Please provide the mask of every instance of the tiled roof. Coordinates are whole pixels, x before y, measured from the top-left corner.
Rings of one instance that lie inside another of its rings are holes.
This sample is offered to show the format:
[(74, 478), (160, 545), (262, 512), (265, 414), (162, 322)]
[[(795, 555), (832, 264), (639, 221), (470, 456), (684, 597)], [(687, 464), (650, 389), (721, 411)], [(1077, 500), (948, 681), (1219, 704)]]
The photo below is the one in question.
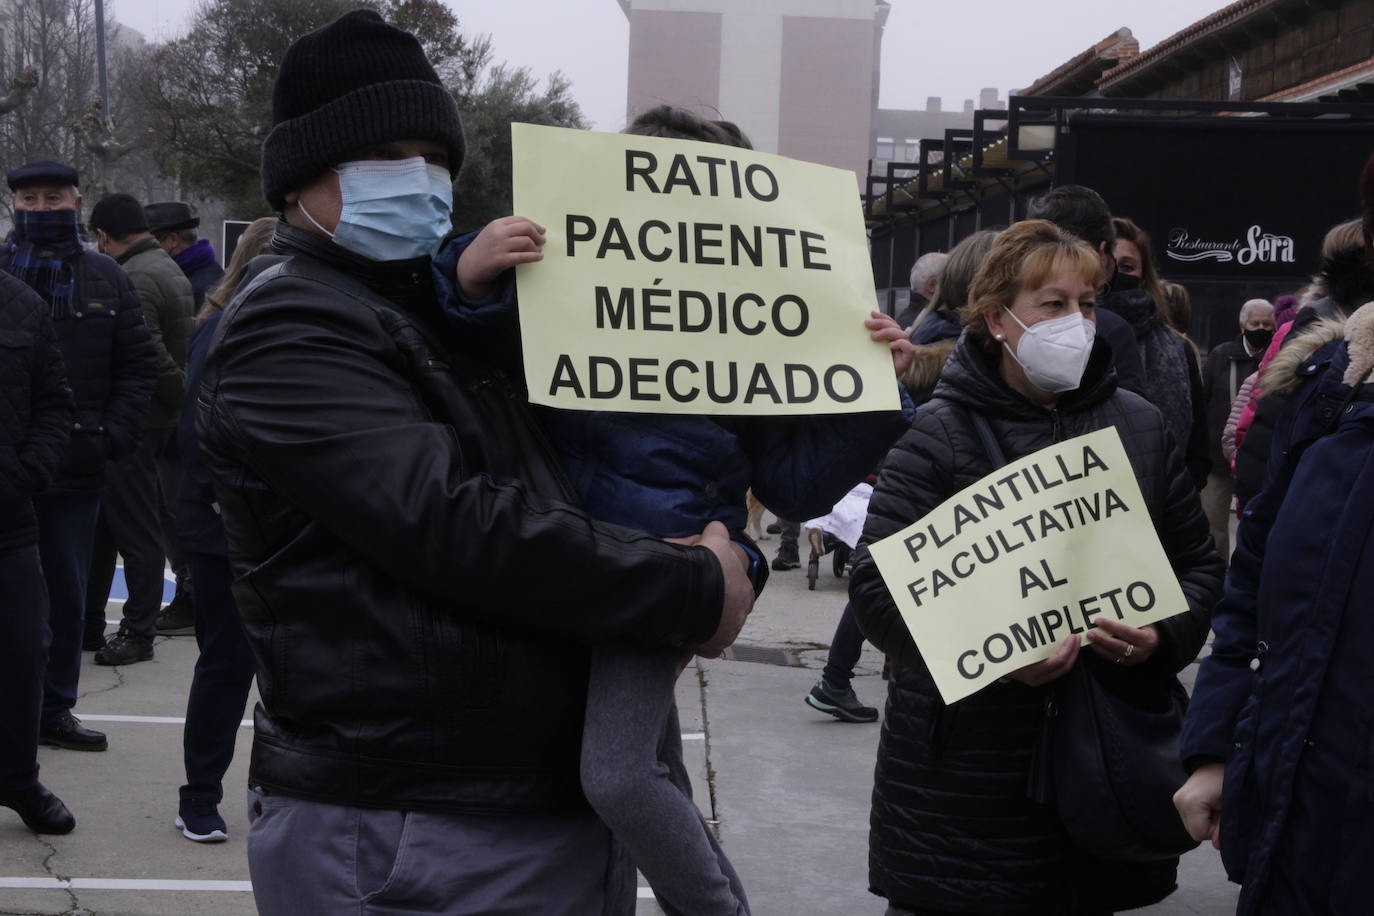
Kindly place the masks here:
[(1349, 86), (1354, 82), (1374, 77), (1374, 56), (1302, 84), (1296, 85), (1262, 97), (1259, 101), (1282, 101), (1301, 100), (1321, 93), (1340, 90)]
[(1128, 60), (1139, 54), (1139, 45), (1129, 28), (1123, 27), (1064, 63), (1017, 93), (1030, 96), (1055, 94), (1061, 87), (1083, 78), (1095, 82), (1102, 72), (1110, 68), (1113, 64)]
[(1197, 40), (1225, 29), (1257, 13), (1284, 2), (1286, 0), (1238, 0), (1191, 25), (1133, 58), (1106, 72), (1099, 81), (1099, 86), (1106, 88), (1144, 70)]

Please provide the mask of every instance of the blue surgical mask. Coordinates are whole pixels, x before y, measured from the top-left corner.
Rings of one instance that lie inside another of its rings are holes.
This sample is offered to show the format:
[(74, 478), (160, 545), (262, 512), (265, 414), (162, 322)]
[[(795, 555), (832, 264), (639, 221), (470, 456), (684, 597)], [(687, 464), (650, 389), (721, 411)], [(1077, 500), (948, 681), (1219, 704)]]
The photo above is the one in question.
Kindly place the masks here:
[(347, 162), (337, 168), (343, 207), (334, 233), (327, 232), (302, 206), (302, 214), (341, 247), (374, 261), (393, 261), (432, 256), (451, 228), (452, 190), (450, 173), (445, 168), (427, 163), (420, 156), (409, 159)]

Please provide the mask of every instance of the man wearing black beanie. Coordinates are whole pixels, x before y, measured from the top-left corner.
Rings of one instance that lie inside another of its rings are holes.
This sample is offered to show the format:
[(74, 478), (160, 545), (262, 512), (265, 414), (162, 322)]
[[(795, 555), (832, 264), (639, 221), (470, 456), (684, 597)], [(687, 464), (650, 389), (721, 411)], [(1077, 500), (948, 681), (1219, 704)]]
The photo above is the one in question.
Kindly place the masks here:
[(704, 531), (697, 546), (681, 546), (586, 517), (512, 378), (491, 363), (491, 348), (448, 329), (438, 304), (453, 288), (429, 260), (450, 228), (451, 182), (466, 152), (458, 112), (414, 37), (367, 11), (355, 11), (295, 41), (283, 59), (274, 94), (274, 126), (263, 146), (263, 194), (283, 215), (268, 254), (253, 261), (211, 344), (198, 401), (197, 427), (225, 525), (239, 610), (258, 661), (262, 701), (256, 711), (251, 769), (249, 862), (261, 914), (357, 912), (362, 903), (428, 913), (629, 914), (635, 910), (634, 870), (582, 796), (578, 767), (590, 645), (610, 641), (642, 647), (694, 647), (715, 655), (735, 637), (752, 602), (754, 589), (726, 536)]
[(150, 234), (142, 204), (129, 194), (117, 193), (104, 196), (92, 209), (89, 223), (101, 252), (114, 258), (133, 284), (153, 342), (157, 363), (157, 380), (139, 449), (108, 472), (121, 483), (108, 489), (101, 508), (92, 555), (86, 615), (88, 621), (103, 620), (118, 555), (123, 557), (127, 594), (119, 629), (95, 655), (97, 665), (123, 666), (151, 659), (164, 590), (164, 567), (170, 558), (178, 589), (172, 606), (182, 608), (192, 593), (184, 559), (176, 544), (172, 512), (182, 472), (173, 435), (186, 392), (186, 364), (194, 307), (190, 282)]

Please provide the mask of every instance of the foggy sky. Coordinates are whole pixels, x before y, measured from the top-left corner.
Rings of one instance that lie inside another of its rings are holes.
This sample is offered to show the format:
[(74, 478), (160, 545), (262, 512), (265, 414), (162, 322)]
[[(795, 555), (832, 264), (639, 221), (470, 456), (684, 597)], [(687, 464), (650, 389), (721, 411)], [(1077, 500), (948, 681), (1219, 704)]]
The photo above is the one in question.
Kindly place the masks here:
[[(946, 110), (960, 109), (965, 98), (977, 99), (981, 87), (996, 87), (1003, 99), (1010, 89), (1026, 86), (1122, 26), (1131, 28), (1144, 50), (1225, 5), (1217, 0), (1155, 0), (1150, 5), (1125, 7), (1094, 0), (1053, 0), (1037, 3), (1018, 0), (894, 0), (884, 37), (880, 103), (884, 108), (924, 108), (927, 96), (942, 96)], [(625, 122), (628, 23), (616, 0), (448, 0), (465, 31), (491, 34), (496, 60), (527, 67), (540, 77), (559, 69), (572, 80), (574, 96), (596, 129), (618, 131)], [(108, 14), (158, 41), (184, 32), (193, 3), (188, 0), (107, 0)]]

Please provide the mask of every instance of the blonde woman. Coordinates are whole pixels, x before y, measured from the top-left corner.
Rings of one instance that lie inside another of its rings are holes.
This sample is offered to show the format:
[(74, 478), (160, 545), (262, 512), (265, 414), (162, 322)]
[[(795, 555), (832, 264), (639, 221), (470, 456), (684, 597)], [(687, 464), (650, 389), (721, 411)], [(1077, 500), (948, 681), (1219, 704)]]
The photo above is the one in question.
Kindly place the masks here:
[[(1209, 611), (1220, 592), (1222, 567), (1210, 540), (1197, 495), (1158, 410), (1141, 397), (1118, 388), (1108, 348), (1095, 337), (1095, 299), (1102, 282), (1102, 263), (1092, 248), (1046, 221), (1025, 221), (1001, 233), (975, 276), (962, 316), (964, 331), (931, 398), (889, 455), (875, 487), (851, 582), (850, 598), (865, 636), (894, 661), (878, 754), (870, 833), (870, 887), (890, 901), (889, 914), (1103, 914), (1157, 902), (1175, 889), (1176, 858), (1137, 865), (1099, 860), (1071, 846), (1053, 808), (1027, 798), (1027, 779), (1049, 684), (1080, 664), (1140, 695), (1167, 697), (1175, 687), (1175, 674), (1194, 659), (1207, 633)], [(1052, 658), (1027, 667), (951, 706), (945, 706), (866, 546), (912, 524), (946, 499), (995, 470), (974, 426), (973, 413), (984, 417), (1007, 460), (1016, 460), (1055, 442), (1113, 426), (1120, 432), (1155, 525), (1189, 601), (1189, 613), (1138, 629), (1101, 617), (1085, 649), (1068, 637)]]

